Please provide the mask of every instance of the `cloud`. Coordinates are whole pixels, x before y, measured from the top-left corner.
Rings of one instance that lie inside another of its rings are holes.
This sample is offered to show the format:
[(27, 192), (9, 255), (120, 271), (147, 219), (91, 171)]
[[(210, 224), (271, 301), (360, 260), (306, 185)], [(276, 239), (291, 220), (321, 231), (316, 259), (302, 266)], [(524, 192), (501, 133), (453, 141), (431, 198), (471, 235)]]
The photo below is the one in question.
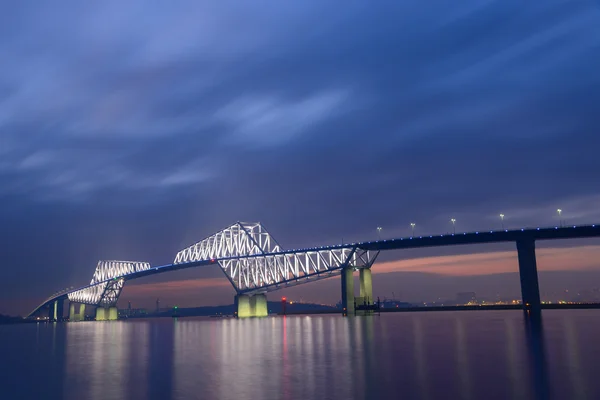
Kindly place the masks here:
[(263, 145), (269, 146), (282, 144), (293, 138), (310, 127), (315, 125), (332, 116), (342, 104), (347, 94), (341, 90), (317, 93), (293, 102), (288, 102), (275, 96), (248, 98), (239, 98), (228, 104), (217, 112), (217, 117), (233, 127), (233, 133), (230, 139), (233, 143), (240, 143), (258, 146)]
[[(569, 223), (595, 223), (600, 173), (597, 167), (598, 127), (600, 11), (594, 3), (553, 0), (531, 3), (468, 0), (460, 2), (388, 2), (385, 7), (312, 1), (228, 6), (223, 3), (193, 2), (164, 5), (135, 1), (62, 6), (42, 4), (33, 9), (15, 3), (5, 7), (0, 17), (0, 53), (4, 55), (0, 70), (0, 240), (10, 244), (2, 262), (45, 275), (45, 258), (34, 265), (22, 259), (25, 243), (38, 242), (37, 253), (54, 257), (57, 267), (47, 286), (78, 277), (80, 265), (92, 265), (107, 252), (136, 248), (135, 254), (162, 262), (180, 246), (239, 220), (261, 220), (288, 248), (375, 237), (374, 227), (383, 225), (385, 236), (407, 235), (414, 221), (420, 234), (448, 232), (450, 217), (457, 218), (457, 230), (498, 229), (501, 211), (508, 226), (553, 225), (556, 208), (562, 208)], [(0, 279), (10, 279), (21, 291), (30, 286), (26, 277), (0, 270)], [(41, 241), (37, 236), (47, 225), (53, 228)]]

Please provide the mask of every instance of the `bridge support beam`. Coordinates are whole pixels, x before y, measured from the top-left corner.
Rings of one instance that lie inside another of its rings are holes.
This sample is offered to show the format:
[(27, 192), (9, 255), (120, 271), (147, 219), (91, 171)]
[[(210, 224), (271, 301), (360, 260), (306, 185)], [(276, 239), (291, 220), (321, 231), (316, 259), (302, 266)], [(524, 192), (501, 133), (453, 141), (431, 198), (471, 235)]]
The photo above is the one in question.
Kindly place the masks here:
[(107, 310), (103, 307), (97, 307), (96, 310), (96, 316), (95, 320), (98, 321), (103, 321), (107, 320)]
[(80, 304), (79, 306), (78, 321), (85, 321), (85, 317), (86, 305), (84, 304)]
[(235, 298), (236, 309), (238, 318), (246, 318), (251, 316), (250, 301), (250, 296), (246, 295), (237, 295)]
[[(363, 268), (359, 270), (360, 272), (359, 278), (360, 288), (360, 296), (354, 298), (354, 302), (352, 307), (358, 306), (369, 305), (373, 304), (372, 280), (372, 276), (370, 268)], [(351, 311), (358, 315), (372, 315), (374, 311), (370, 310), (361, 310), (357, 311), (353, 308)]]
[(531, 239), (521, 239), (516, 242), (518, 254), (519, 270), (521, 286), (523, 307), (525, 311), (529, 311), (535, 313), (539, 313), (541, 310), (541, 305), (537, 269), (535, 249), (535, 241), (532, 237)]
[(56, 321), (60, 321), (63, 319), (64, 307), (64, 301), (61, 297), (61, 299), (55, 300), (53, 307), (53, 320)]
[(115, 306), (108, 308), (108, 314), (107, 319), (110, 321), (118, 320), (118, 310), (116, 306)]
[(341, 282), (342, 302), (343, 314), (348, 314), (354, 311), (354, 288), (353, 267), (347, 267), (342, 269), (341, 276)]
[(71, 322), (75, 322), (80, 320), (79, 316), (80, 315), (75, 312), (75, 304), (74, 302), (70, 302), (69, 311), (69, 321)]
[(373, 303), (372, 277), (371, 270), (370, 268), (361, 268), (360, 271), (360, 296), (369, 304)]
[(250, 300), (250, 305), (253, 312), (254, 317), (268, 317), (267, 299), (265, 294), (257, 294), (252, 296)]
[(265, 294), (257, 294), (252, 296), (246, 295), (241, 294), (236, 296), (235, 300), (238, 318), (259, 317), (268, 317), (267, 299)]

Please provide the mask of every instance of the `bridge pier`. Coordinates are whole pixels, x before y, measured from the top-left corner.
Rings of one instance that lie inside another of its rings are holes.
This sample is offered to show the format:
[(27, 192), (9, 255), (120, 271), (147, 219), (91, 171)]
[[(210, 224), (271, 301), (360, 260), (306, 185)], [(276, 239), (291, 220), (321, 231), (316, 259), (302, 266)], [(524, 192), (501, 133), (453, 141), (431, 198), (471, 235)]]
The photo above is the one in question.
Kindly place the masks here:
[[(355, 297), (353, 306), (370, 305), (373, 303), (372, 282), (372, 276), (370, 268), (363, 268), (359, 270), (360, 272), (359, 278), (360, 288), (359, 297)], [(353, 310), (357, 315), (372, 315), (374, 311), (370, 310), (361, 310), (357, 311)]]
[(116, 306), (115, 306), (107, 308), (100, 306), (96, 308), (95, 313), (95, 320), (98, 321), (111, 321), (118, 320), (118, 310)]
[(267, 299), (265, 294), (258, 294), (251, 296), (242, 294), (236, 296), (235, 301), (237, 312), (237, 318), (260, 317), (268, 317)]
[(80, 312), (76, 313), (76, 303), (72, 302), (70, 302), (69, 311), (69, 321), (71, 322), (84, 321), (85, 319), (85, 304), (79, 304), (79, 311)]
[(516, 241), (518, 255), (519, 269), (523, 306), (525, 311), (530, 311), (534, 313), (539, 313), (541, 310), (541, 305), (537, 269), (535, 249), (535, 241), (532, 237), (525, 239), (520, 239)]
[(116, 306), (115, 306), (108, 308), (108, 314), (107, 319), (110, 321), (118, 320), (118, 310)]
[(75, 303), (71, 302), (70, 301), (69, 310), (69, 320), (70, 322), (74, 322), (78, 320), (78, 314), (75, 313)]
[(341, 282), (342, 302), (343, 314), (345, 315), (354, 310), (354, 288), (353, 267), (347, 267), (342, 269), (341, 276)]
[(253, 310), (253, 315), (256, 317), (268, 317), (268, 311), (266, 294), (257, 294), (252, 296), (250, 300), (251, 309)]
[(107, 320), (107, 315), (106, 311), (108, 311), (103, 307), (97, 307), (96, 310), (96, 315), (95, 320), (98, 321), (103, 321)]
[(366, 300), (367, 303), (373, 303), (372, 278), (371, 268), (361, 268), (360, 271), (360, 297)]
[(55, 321), (59, 321), (63, 319), (64, 307), (64, 301), (62, 298), (54, 301), (53, 308), (53, 320)]

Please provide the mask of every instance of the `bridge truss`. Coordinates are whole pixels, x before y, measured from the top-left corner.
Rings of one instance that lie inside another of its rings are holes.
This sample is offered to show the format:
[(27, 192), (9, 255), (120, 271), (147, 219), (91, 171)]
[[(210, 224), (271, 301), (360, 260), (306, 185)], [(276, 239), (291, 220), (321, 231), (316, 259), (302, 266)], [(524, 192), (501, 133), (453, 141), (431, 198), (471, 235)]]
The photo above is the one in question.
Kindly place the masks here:
[(237, 223), (177, 253), (173, 264), (153, 268), (148, 262), (122, 261), (99, 261), (89, 285), (76, 289), (56, 293), (35, 309), (30, 315), (60, 298), (66, 297), (72, 302), (96, 306), (109, 307), (115, 306), (122, 291), (125, 281), (155, 274), (187, 268), (218, 264), (238, 294), (249, 294), (262, 293), (326, 278), (340, 274), (343, 268), (370, 268), (379, 253), (360, 248), (359, 243), (325, 247), (289, 250), (284, 250), (260, 223)]
[(375, 260), (369, 251), (360, 249), (355, 245), (346, 245), (285, 251), (260, 223), (245, 223), (239, 222), (179, 252), (175, 258), (174, 264), (181, 264), (206, 260), (216, 260), (238, 293), (266, 292), (312, 280), (323, 279), (339, 273), (343, 267), (369, 268)]
[(206, 266), (218, 263), (238, 293), (252, 294), (276, 290), (280, 288), (325, 278), (338, 274), (345, 268), (370, 268), (381, 250), (390, 250), (484, 243), (517, 242), (534, 242), (538, 240), (587, 238), (600, 237), (600, 224), (573, 226), (560, 226), (483, 232), (479, 231), (381, 240), (324, 247), (290, 250), (284, 251), (260, 223), (243, 223), (239, 222), (177, 253), (173, 264), (151, 268), (150, 263), (122, 261), (100, 261), (89, 285), (75, 289), (66, 289), (55, 293), (45, 300), (29, 314), (29, 318), (43, 308), (62, 301), (67, 298), (71, 301), (85, 304), (109, 307), (116, 304), (125, 281), (155, 274), (188, 268)]
[(68, 293), (67, 298), (72, 302), (107, 307), (115, 306), (117, 302), (124, 285), (124, 276), (138, 272), (149, 270), (151, 268), (150, 264), (146, 262), (124, 261), (99, 261), (89, 286), (85, 288)]

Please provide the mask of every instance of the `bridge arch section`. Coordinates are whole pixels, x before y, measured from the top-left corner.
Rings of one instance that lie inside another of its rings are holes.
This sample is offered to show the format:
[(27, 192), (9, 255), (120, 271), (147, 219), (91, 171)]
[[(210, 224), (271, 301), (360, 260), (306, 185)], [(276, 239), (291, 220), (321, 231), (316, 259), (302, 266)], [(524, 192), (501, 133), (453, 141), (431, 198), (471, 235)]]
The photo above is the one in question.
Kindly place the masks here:
[(359, 249), (357, 245), (348, 245), (292, 250), (283, 250), (278, 243), (260, 223), (255, 222), (249, 223), (237, 222), (229, 227), (201, 241), (178, 252), (173, 265), (181, 265), (195, 262), (213, 260), (218, 263), (238, 294), (258, 294), (340, 274), (341, 269), (348, 267), (359, 268), (369, 268), (374, 260), (368, 250)]
[(133, 261), (122, 261), (110, 260), (108, 261), (99, 261), (96, 268), (89, 286), (85, 288), (71, 292), (67, 296), (69, 301), (82, 304), (101, 306), (106, 308), (115, 306), (123, 288), (125, 280), (124, 276), (138, 272), (149, 270), (151, 267), (150, 263)]

